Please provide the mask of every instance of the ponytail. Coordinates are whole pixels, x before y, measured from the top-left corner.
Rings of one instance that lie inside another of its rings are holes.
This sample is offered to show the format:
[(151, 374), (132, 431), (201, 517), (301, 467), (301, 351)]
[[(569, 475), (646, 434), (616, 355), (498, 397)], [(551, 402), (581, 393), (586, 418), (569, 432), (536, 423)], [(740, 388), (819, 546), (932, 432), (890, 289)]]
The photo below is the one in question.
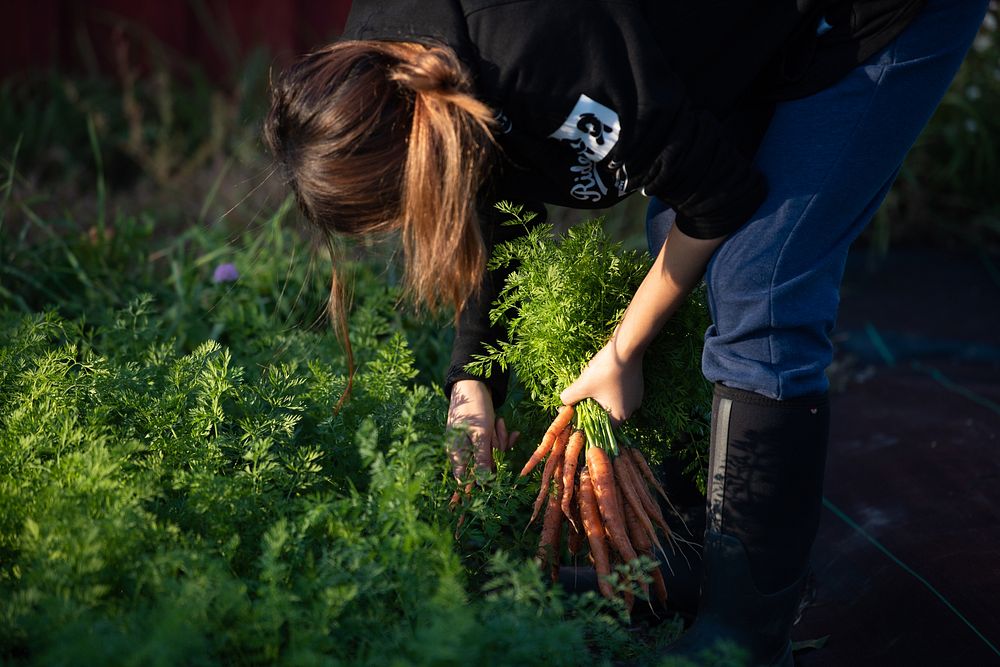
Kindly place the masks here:
[(485, 251), (476, 215), (476, 198), (484, 173), (492, 140), (490, 129), (494, 119), (490, 109), (470, 94), (471, 83), (451, 49), (415, 47), (393, 72), (392, 79), (414, 93), (413, 119), (408, 141), (403, 197), (405, 204), (400, 222), (405, 261), (404, 283), (416, 300), (434, 310), (443, 304), (455, 306), (456, 313), (480, 282), (485, 262)]
[[(336, 235), (360, 236), (399, 230), (404, 260), (403, 294), (432, 311), (454, 307), (456, 322), (464, 303), (478, 288), (485, 267), (485, 251), (476, 214), (477, 194), (486, 176), (493, 146), (491, 110), (473, 96), (470, 77), (451, 48), (406, 42), (343, 41), (307, 55), (291, 66), (272, 87), (272, 105), (264, 127), (264, 139), (286, 176), (302, 212), (324, 235), (334, 263), (328, 310), (335, 332), (345, 347), (351, 380), (354, 370), (347, 326), (348, 302), (342, 276), (337, 270)], [(338, 408), (350, 391), (350, 381)]]

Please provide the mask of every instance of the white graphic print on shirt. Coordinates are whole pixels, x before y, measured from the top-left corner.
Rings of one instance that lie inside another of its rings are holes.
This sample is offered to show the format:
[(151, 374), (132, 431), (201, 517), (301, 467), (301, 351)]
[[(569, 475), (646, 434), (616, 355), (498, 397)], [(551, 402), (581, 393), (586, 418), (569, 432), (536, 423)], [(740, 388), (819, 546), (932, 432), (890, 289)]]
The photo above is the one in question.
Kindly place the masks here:
[(563, 123), (550, 137), (568, 142), (577, 153), (576, 163), (570, 169), (573, 174), (574, 183), (569, 193), (577, 200), (599, 202), (607, 193), (607, 188), (597, 172), (597, 163), (604, 159), (617, 142), (620, 131), (619, 115), (613, 110), (599, 103), (582, 93), (575, 106)]

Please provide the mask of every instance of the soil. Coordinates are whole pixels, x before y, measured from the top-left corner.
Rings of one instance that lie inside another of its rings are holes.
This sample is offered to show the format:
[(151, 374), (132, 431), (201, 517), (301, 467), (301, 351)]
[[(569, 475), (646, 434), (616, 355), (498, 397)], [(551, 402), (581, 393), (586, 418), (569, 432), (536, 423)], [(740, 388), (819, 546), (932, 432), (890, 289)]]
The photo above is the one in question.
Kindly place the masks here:
[(822, 648), (799, 650), (795, 662), (802, 667), (914, 665), (1000, 665), (1000, 536), (1000, 271), (1000, 257), (926, 249), (896, 249), (873, 270), (865, 249), (857, 249), (848, 264), (836, 334), (837, 354), (831, 371), (833, 423), (825, 484), (825, 505), (813, 555), (818, 597), (792, 635), (797, 642), (828, 638)]

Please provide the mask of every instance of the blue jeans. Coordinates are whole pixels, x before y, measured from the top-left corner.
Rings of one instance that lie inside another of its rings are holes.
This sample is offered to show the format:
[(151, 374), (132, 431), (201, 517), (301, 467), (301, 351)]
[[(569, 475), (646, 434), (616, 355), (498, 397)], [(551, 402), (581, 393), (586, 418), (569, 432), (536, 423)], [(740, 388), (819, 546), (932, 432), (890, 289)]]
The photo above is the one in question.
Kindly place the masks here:
[[(931, 0), (923, 12), (891, 44), (829, 88), (809, 97), (779, 103), (754, 162), (767, 178), (770, 195), (749, 221), (724, 242), (711, 259), (705, 274), (712, 324), (706, 332), (702, 367), (706, 379), (780, 400), (827, 391), (826, 369), (834, 355), (830, 338), (839, 305), (839, 292), (849, 246), (873, 216), (891, 186), (904, 157), (931, 116), (955, 74), (986, 12), (987, 0)], [(652, 255), (658, 252), (674, 219), (674, 212), (655, 198), (647, 211), (647, 238)]]

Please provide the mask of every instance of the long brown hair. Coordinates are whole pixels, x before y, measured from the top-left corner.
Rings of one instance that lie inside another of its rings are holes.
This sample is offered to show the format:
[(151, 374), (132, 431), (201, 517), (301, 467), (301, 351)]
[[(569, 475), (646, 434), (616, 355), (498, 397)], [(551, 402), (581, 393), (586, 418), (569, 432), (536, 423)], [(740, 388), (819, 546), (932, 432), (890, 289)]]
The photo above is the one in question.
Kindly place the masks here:
[[(272, 105), (264, 127), (265, 140), (287, 178), (304, 215), (320, 229), (333, 253), (338, 233), (355, 236), (399, 230), (403, 249), (405, 294), (432, 311), (451, 305), (457, 313), (479, 284), (486, 256), (475, 211), (477, 194), (485, 176), (491, 155), (493, 115), (489, 108), (473, 96), (470, 77), (452, 49), (444, 46), (368, 40), (338, 42), (305, 56), (288, 68), (272, 87)], [(350, 371), (353, 375), (353, 358), (347, 332), (346, 296), (334, 259), (328, 313), (347, 354)]]

